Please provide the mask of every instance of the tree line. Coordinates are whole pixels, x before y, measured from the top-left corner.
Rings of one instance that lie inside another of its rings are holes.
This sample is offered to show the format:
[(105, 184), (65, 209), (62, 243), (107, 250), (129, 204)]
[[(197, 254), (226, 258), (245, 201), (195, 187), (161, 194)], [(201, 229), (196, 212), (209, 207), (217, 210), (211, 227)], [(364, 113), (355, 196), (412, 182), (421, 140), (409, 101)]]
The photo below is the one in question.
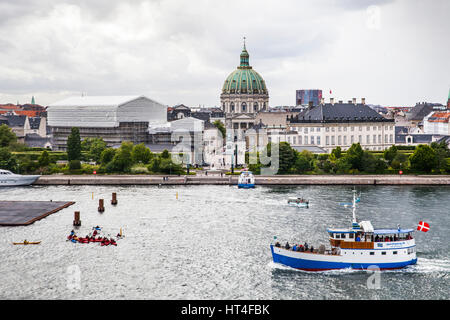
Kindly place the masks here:
[[(306, 150), (300, 152), (291, 147), (289, 143), (285, 142), (277, 144), (279, 152), (279, 165), (278, 174), (382, 174), (397, 173), (401, 171), (404, 173), (424, 173), (443, 174), (450, 173), (450, 150), (445, 142), (438, 143), (434, 142), (430, 145), (418, 145), (411, 154), (406, 153), (399, 149), (397, 146), (393, 145), (382, 153), (371, 152), (363, 149), (359, 143), (354, 143), (349, 149), (344, 152), (340, 147), (336, 147), (330, 154), (314, 154)], [(259, 153), (255, 154), (246, 153), (246, 162), (249, 169), (259, 175), (262, 167), (269, 166), (261, 163), (260, 159), (261, 155)], [(269, 143), (262, 152), (270, 158), (272, 148), (274, 147), (274, 143)], [(255, 164), (250, 161), (251, 156), (257, 160)]]

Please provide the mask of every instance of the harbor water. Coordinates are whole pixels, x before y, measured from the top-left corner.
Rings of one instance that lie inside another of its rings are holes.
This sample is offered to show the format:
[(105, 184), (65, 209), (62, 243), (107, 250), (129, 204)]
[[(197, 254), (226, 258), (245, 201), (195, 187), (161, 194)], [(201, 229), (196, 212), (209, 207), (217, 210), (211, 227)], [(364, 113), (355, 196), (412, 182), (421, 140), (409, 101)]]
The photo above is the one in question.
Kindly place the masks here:
[[(273, 263), (269, 246), (275, 236), (283, 244), (288, 240), (290, 244), (307, 242), (315, 247), (328, 243), (327, 227), (348, 227), (351, 222), (351, 209), (340, 206), (338, 202), (351, 202), (353, 188), (349, 186), (258, 186), (254, 189), (245, 190), (232, 186), (38, 186), (7, 188), (0, 188), (0, 200), (34, 200), (75, 201), (75, 204), (28, 226), (14, 227), (0, 227), (0, 299), (395, 299), (450, 299), (450, 186), (368, 186), (356, 187), (361, 196), (356, 217), (360, 220), (370, 220), (375, 228), (416, 228), (419, 221), (430, 223), (430, 232), (415, 231), (418, 263), (405, 269), (384, 271), (377, 273), (345, 269), (336, 271), (310, 272), (294, 270)], [(66, 240), (73, 227), (74, 211), (80, 211), (81, 225), (76, 231), (79, 236), (84, 236), (91, 232), (93, 226), (102, 226), (104, 233), (115, 236), (122, 227), (125, 238), (118, 241), (118, 246), (101, 247), (98, 243), (76, 244)], [(309, 199), (309, 209), (288, 206), (286, 199), (297, 196)], [(16, 246), (11, 243), (25, 241), (42, 241), (40, 245)], [(105, 211), (99, 214), (97, 210), (99, 199), (104, 199)], [(118, 205), (110, 205), (112, 192), (117, 192)]]

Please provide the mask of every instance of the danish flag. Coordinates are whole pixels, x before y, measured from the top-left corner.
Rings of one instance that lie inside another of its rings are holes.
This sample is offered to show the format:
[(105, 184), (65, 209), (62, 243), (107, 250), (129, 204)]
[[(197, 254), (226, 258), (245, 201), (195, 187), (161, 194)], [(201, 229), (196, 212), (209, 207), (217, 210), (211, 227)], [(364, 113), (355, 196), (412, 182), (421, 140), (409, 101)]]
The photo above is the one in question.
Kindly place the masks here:
[(418, 230), (425, 232), (427, 232), (430, 228), (429, 224), (425, 222), (421, 221), (420, 221), (418, 226), (417, 229)]

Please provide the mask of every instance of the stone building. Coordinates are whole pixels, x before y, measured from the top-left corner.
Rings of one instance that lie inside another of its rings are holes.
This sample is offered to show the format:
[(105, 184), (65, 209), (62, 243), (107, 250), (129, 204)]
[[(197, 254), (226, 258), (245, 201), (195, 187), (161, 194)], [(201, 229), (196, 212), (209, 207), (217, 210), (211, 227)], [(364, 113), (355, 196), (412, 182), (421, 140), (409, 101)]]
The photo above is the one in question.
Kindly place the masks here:
[(395, 121), (392, 119), (387, 119), (382, 116), (365, 104), (364, 97), (360, 103), (356, 103), (356, 99), (351, 100), (346, 103), (334, 103), (334, 99), (331, 99), (330, 103), (325, 103), (316, 107), (310, 108), (296, 116), (289, 119), (286, 140), (293, 146), (317, 146), (327, 151), (329, 153), (339, 145), (345, 151), (354, 143), (360, 143), (362, 147), (367, 150), (385, 150), (395, 143)]
[(110, 146), (117, 145), (124, 141), (130, 141), (136, 144), (146, 142), (148, 138), (148, 128), (150, 124), (165, 122), (167, 115), (167, 107), (155, 101), (144, 96), (83, 96), (79, 97), (72, 97), (49, 105), (47, 110), (48, 116), (48, 126), (51, 128), (53, 149), (66, 151), (67, 145), (67, 139), (72, 127), (78, 127), (80, 131), (80, 135), (81, 139), (98, 137), (102, 138)]

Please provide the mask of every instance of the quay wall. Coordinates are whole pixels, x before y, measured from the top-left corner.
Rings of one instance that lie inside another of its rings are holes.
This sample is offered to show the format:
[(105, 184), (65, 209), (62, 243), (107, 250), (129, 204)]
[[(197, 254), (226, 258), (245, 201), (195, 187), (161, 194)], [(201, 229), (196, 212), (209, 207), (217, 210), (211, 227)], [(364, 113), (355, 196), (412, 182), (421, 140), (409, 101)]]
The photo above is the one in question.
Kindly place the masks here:
[[(50, 175), (46, 176), (41, 176), (33, 185), (164, 185), (237, 185), (238, 176), (166, 176), (144, 175)], [(258, 185), (450, 185), (450, 175), (441, 175), (437, 176), (427, 175), (402, 176), (398, 175), (285, 175), (279, 176), (255, 176), (255, 183)]]

